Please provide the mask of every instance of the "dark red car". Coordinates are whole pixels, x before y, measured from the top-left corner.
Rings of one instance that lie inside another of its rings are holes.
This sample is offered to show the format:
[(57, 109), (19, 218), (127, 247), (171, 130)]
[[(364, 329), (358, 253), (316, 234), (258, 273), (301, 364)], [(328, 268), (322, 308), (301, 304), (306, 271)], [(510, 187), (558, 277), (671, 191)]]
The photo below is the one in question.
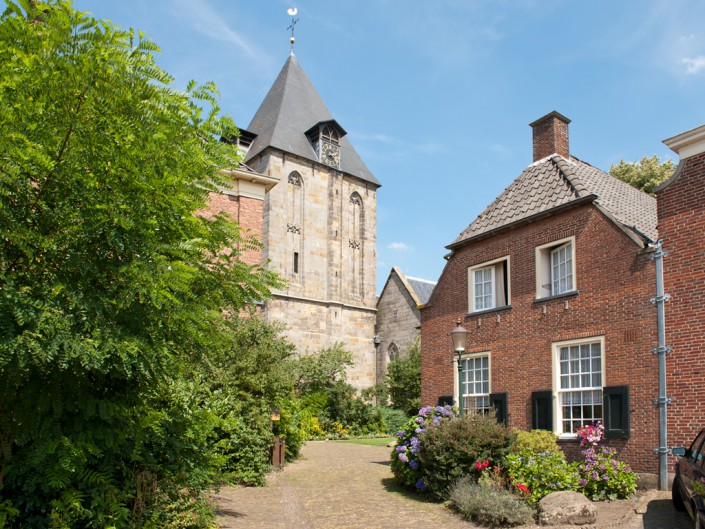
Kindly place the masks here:
[(672, 453), (680, 457), (675, 465), (675, 476), (672, 487), (672, 500), (675, 509), (679, 511), (687, 511), (693, 520), (695, 529), (705, 529), (705, 428), (698, 435), (688, 449), (681, 447), (673, 448)]

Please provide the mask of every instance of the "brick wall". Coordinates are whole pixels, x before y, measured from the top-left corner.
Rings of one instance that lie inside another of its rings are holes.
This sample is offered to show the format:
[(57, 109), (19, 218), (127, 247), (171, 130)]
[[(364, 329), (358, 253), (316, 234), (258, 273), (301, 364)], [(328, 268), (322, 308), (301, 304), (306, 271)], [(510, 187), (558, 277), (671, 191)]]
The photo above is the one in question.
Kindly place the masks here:
[[(253, 236), (260, 242), (262, 242), (263, 214), (263, 201), (259, 199), (225, 194), (210, 193), (210, 202), (208, 214), (228, 213), (233, 220), (237, 222), (242, 229), (242, 236)], [(258, 264), (262, 264), (262, 251), (258, 248), (254, 249), (243, 246), (238, 249), (242, 252), (240, 257), (243, 262), (253, 265)]]
[(531, 123), (533, 137), (532, 141), (533, 149), (533, 161), (537, 161), (555, 153), (569, 160), (569, 119), (556, 112), (552, 112), (547, 115)]
[[(522, 429), (531, 429), (531, 392), (553, 389), (553, 342), (604, 335), (606, 365), (604, 386), (630, 385), (631, 439), (614, 443), (622, 452), (622, 457), (640, 471), (656, 471), (658, 462), (651, 450), (658, 445), (658, 413), (651, 400), (657, 395), (657, 359), (650, 351), (656, 344), (656, 310), (649, 302), (655, 288), (654, 265), (635, 243), (592, 205), (587, 204), (457, 249), (447, 264), (427, 308), (421, 310), (422, 386), (422, 404), (436, 404), (439, 396), (454, 395), (454, 386), (451, 342), (448, 334), (459, 318), (470, 332), (467, 353), (489, 351), (491, 356), (490, 391), (508, 393), (509, 426)], [(535, 247), (570, 236), (575, 237), (577, 296), (535, 302)], [(510, 308), (483, 315), (468, 315), (468, 267), (505, 256), (510, 257)]]
[(670, 252), (664, 259), (664, 291), (672, 296), (665, 306), (666, 324), (666, 343), (674, 348), (667, 356), (667, 394), (674, 399), (668, 410), (668, 445), (687, 445), (705, 424), (705, 413), (702, 408), (705, 401), (705, 355), (704, 350), (705, 296), (705, 152), (683, 160), (679, 175), (657, 194), (659, 233), (664, 242), (664, 248)]

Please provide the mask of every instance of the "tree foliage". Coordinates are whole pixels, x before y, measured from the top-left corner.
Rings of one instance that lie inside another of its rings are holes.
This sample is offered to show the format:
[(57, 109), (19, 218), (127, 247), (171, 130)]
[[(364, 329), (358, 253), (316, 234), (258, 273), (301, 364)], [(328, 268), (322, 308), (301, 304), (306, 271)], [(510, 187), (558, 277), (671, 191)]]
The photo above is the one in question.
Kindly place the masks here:
[[(214, 408), (209, 392), (225, 391), (221, 400), (258, 390), (261, 408), (280, 391), (273, 380), (256, 372), (257, 353), (232, 365), (244, 370), (239, 386), (203, 387), (199, 385), (208, 370), (220, 374), (227, 372), (225, 357), (236, 347), (237, 314), (248, 303), (265, 298), (278, 280), (260, 268), (239, 261), (237, 247), (257, 245), (223, 214), (208, 219), (195, 213), (205, 209), (209, 191), (225, 183), (216, 169), (237, 164), (236, 152), (218, 138), (236, 133), (231, 118), (220, 117), (215, 86), (190, 83), (184, 92), (170, 88), (171, 77), (157, 66), (153, 55), (159, 48), (141, 34), (123, 30), (75, 11), (68, 2), (9, 0), (0, 20), (0, 363), (0, 518), (13, 518), (19, 527), (167, 527), (158, 505), (171, 504), (170, 513), (188, 508), (228, 460), (228, 451), (210, 450), (229, 411)], [(287, 351), (275, 350), (271, 357), (285, 357)]]
[(389, 389), (389, 393), (392, 403), (392, 407), (404, 411), (407, 415), (412, 416), (416, 414), (420, 407), (421, 383), (420, 345), (418, 339), (411, 347), (406, 355), (404, 354), (398, 359), (389, 363), (386, 381)]
[(342, 343), (337, 343), (332, 346), (310, 354), (303, 355), (294, 361), (292, 365), (292, 371), (294, 375), (297, 391), (301, 395), (331, 388), (337, 380), (346, 380), (346, 368), (353, 365), (353, 356), (349, 351), (345, 350)]
[(644, 156), (639, 162), (626, 162), (622, 160), (616, 165), (612, 165), (609, 172), (611, 175), (647, 193), (652, 193), (657, 186), (665, 181), (672, 176), (675, 170), (675, 164), (670, 160), (661, 163), (659, 156), (655, 155), (651, 157)]

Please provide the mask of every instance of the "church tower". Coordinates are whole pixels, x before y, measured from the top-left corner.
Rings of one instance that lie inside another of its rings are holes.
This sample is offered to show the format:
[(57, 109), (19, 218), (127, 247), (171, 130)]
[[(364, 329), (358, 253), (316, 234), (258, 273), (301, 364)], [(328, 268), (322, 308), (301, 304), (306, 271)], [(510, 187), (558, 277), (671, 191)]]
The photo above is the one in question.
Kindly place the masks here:
[(280, 180), (265, 197), (263, 230), (264, 260), (268, 267), (287, 281), (287, 286), (266, 303), (263, 314), (268, 321), (282, 321), (288, 326), (287, 336), (297, 347), (299, 354), (310, 353), (340, 342), (354, 355), (355, 365), (348, 371), (348, 381), (360, 390), (376, 383), (374, 333), (376, 310), (376, 192), (380, 185), (349, 142), (345, 130), (333, 117), (292, 52), (247, 129), (255, 137), (245, 157), (245, 164), (256, 172)]

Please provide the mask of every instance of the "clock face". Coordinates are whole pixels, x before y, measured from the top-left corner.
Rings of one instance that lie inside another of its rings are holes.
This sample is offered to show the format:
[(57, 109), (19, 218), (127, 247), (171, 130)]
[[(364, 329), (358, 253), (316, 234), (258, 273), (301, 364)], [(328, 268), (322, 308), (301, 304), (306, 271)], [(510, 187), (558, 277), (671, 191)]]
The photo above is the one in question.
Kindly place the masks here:
[(331, 143), (323, 142), (321, 146), (321, 161), (327, 165), (333, 167), (338, 168), (340, 161), (340, 155), (339, 146)]

